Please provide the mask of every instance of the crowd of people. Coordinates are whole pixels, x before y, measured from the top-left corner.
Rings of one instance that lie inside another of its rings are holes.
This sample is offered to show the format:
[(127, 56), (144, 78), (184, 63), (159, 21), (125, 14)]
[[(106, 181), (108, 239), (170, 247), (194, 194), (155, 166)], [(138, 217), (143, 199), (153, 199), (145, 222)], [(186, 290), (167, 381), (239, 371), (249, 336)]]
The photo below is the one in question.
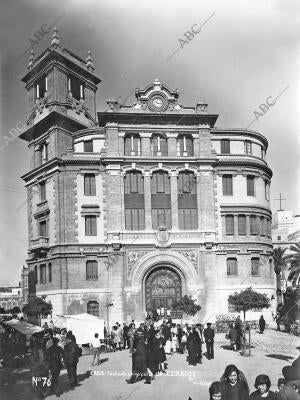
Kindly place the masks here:
[[(104, 328), (104, 336), (99, 332), (91, 333), (91, 338), (89, 346), (92, 350), (92, 366), (101, 364), (100, 354), (104, 351), (120, 351), (128, 349), (131, 357), (132, 366), (131, 377), (125, 381), (130, 385), (142, 380), (146, 384), (151, 384), (157, 374), (166, 374), (168, 369), (167, 356), (176, 352), (185, 355), (188, 365), (195, 366), (202, 363), (203, 353), (205, 347), (207, 360), (214, 359), (214, 343), (215, 333), (211, 323), (207, 323), (205, 328), (201, 323), (192, 325), (172, 323), (171, 319), (157, 321), (148, 315), (144, 322), (137, 324), (133, 321), (129, 324), (116, 322), (110, 329)], [(61, 369), (66, 368), (71, 388), (77, 386), (77, 365), (82, 352), (81, 348), (76, 344), (76, 339), (73, 332), (55, 327), (52, 321), (43, 325), (43, 331), (33, 334), (30, 341), (32, 374), (34, 378), (48, 376), (51, 382), (51, 389), (57, 396), (61, 395), (59, 380)], [(281, 400), (300, 400), (300, 356), (291, 365), (283, 368), (282, 372), (283, 376), (277, 381), (278, 391), (274, 392), (270, 390), (271, 382), (268, 375), (258, 375), (255, 380), (255, 390), (251, 394), (245, 374), (234, 365), (228, 365), (219, 381), (213, 382), (209, 388), (209, 395), (212, 400), (276, 399)], [(242, 320), (238, 316), (234, 323), (230, 325), (227, 337), (230, 341), (231, 349), (239, 352), (243, 344), (244, 331)], [(15, 346), (25, 346), (20, 336), (13, 329), (7, 328), (6, 334), (8, 353)], [(259, 333), (263, 334), (266, 325), (262, 316), (259, 321)]]

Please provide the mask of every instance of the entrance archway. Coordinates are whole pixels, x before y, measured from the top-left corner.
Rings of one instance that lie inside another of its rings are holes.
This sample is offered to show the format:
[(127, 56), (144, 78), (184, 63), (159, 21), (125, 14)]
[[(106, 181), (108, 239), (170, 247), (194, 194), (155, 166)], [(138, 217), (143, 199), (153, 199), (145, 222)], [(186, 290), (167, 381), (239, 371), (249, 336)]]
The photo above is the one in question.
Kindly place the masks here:
[(182, 295), (182, 283), (179, 274), (169, 267), (165, 265), (161, 265), (156, 268), (150, 272), (145, 281), (145, 302), (146, 310), (152, 308), (156, 309), (160, 308), (171, 309), (174, 304), (181, 299)]

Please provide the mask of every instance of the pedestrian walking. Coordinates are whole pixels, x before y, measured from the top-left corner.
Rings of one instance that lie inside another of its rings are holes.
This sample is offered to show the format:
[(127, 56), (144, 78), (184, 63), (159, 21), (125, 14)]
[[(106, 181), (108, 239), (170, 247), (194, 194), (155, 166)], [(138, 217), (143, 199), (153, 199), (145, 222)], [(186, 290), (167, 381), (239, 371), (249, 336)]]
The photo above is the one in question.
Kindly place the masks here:
[(80, 357), (82, 353), (79, 347), (76, 343), (76, 341), (67, 338), (66, 342), (67, 342), (64, 348), (64, 352), (63, 357), (66, 367), (69, 379), (69, 382), (70, 386), (76, 386), (78, 385), (77, 380), (77, 365)]
[(145, 342), (144, 332), (139, 328), (136, 333), (133, 343), (132, 369), (132, 374), (129, 380), (125, 380), (130, 384), (132, 384), (136, 382), (141, 379), (145, 379), (144, 383), (151, 384), (151, 380), (149, 375), (147, 371), (147, 348)]
[(63, 359), (63, 352), (62, 348), (58, 346), (58, 339), (53, 337), (52, 342), (47, 342), (50, 344), (46, 345), (45, 355), (45, 359), (48, 363), (52, 378), (51, 379), (51, 388), (57, 396), (58, 398), (61, 394), (59, 386), (59, 378), (60, 372), (63, 367), (62, 361)]
[(214, 329), (211, 328), (211, 323), (207, 323), (207, 327), (204, 331), (204, 335), (206, 346), (207, 352), (207, 356), (208, 360), (214, 359), (214, 339), (215, 333)]
[(133, 350), (133, 343), (135, 331), (135, 325), (136, 324), (132, 323), (131, 324), (129, 327), (128, 333), (129, 341), (130, 350), (130, 354), (132, 354)]
[(280, 328), (281, 316), (279, 312), (277, 312), (274, 318), (275, 322), (276, 322), (277, 328), (276, 330), (280, 332), (281, 330)]
[(123, 323), (123, 328), (122, 332), (123, 336), (123, 349), (129, 348), (130, 346), (129, 342), (129, 338), (128, 334), (129, 328), (126, 323)]
[(96, 366), (97, 365), (99, 365), (101, 363), (100, 358), (100, 341), (98, 333), (95, 333), (93, 338), (90, 344), (92, 348), (93, 352), (93, 357), (91, 365), (93, 366), (95, 365), (94, 362), (96, 358), (97, 360)]
[(260, 332), (258, 333), (263, 334), (264, 330), (265, 330), (266, 322), (263, 317), (263, 316), (262, 314), (259, 320), (259, 326)]
[(229, 328), (228, 338), (230, 341), (231, 348), (234, 352), (236, 349), (237, 333), (237, 331), (233, 324), (230, 324), (230, 330)]
[(166, 355), (171, 353), (171, 345), (172, 341), (171, 330), (171, 324), (169, 321), (168, 323), (163, 325), (162, 327), (162, 331), (164, 338), (164, 347)]
[(194, 327), (191, 332), (188, 336), (187, 340), (188, 360), (188, 364), (191, 365), (196, 366), (199, 361), (199, 350), (201, 346), (201, 343), (199, 335), (196, 329), (196, 327)]

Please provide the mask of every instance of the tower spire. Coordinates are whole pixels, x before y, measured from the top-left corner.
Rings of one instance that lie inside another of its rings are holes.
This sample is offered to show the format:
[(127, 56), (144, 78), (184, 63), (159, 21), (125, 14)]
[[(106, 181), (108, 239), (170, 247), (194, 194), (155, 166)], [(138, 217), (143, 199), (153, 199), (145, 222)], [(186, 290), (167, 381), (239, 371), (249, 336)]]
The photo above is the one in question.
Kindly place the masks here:
[(91, 56), (91, 51), (88, 51), (88, 54), (86, 60), (86, 66), (89, 71), (93, 72), (95, 69), (93, 62), (92, 55)]
[(35, 60), (34, 53), (33, 49), (31, 49), (29, 61), (28, 65), (28, 69), (30, 70), (34, 67), (33, 66)]
[(60, 40), (60, 35), (59, 37), (57, 28), (54, 28), (52, 38), (51, 47), (52, 49), (56, 49), (61, 47)]

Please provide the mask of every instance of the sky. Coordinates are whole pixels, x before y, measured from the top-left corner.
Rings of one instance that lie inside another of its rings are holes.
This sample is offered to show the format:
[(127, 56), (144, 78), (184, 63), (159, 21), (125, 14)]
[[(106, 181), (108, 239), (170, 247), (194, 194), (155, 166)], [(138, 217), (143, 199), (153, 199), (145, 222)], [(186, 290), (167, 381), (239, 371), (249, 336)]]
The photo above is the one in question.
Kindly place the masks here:
[[(228, 0), (224, 1), (208, 0), (109, 0), (21, 1), (12, 0), (1, 3), (0, 29), (0, 284), (16, 285), (20, 279), (20, 269), (27, 257), (27, 225), (26, 192), (21, 176), (29, 170), (29, 154), (26, 142), (17, 138), (17, 133), (23, 129), (28, 118), (27, 95), (21, 79), (26, 73), (31, 44), (36, 56), (50, 46), (52, 33), (39, 34), (54, 25), (58, 29), (63, 46), (85, 59), (88, 51), (92, 52), (97, 75), (102, 79), (97, 94), (97, 111), (106, 110), (106, 99), (119, 97), (128, 104), (133, 103), (134, 97), (131, 93), (137, 88), (143, 88), (158, 78), (172, 89), (178, 89), (180, 93), (179, 102), (185, 106), (194, 106), (199, 99), (207, 102), (209, 112), (219, 114), (216, 126), (224, 128), (249, 128), (263, 134), (270, 141), (266, 159), (273, 172), (271, 188), (271, 208), (274, 213), (279, 207), (278, 196), (282, 193), (284, 209), (292, 210), (295, 215), (300, 213), (299, 123), (300, 89), (300, 2), (296, 0)], [(187, 33), (192, 27), (196, 34)], [(269, 106), (260, 106), (267, 103), (273, 104)]]

